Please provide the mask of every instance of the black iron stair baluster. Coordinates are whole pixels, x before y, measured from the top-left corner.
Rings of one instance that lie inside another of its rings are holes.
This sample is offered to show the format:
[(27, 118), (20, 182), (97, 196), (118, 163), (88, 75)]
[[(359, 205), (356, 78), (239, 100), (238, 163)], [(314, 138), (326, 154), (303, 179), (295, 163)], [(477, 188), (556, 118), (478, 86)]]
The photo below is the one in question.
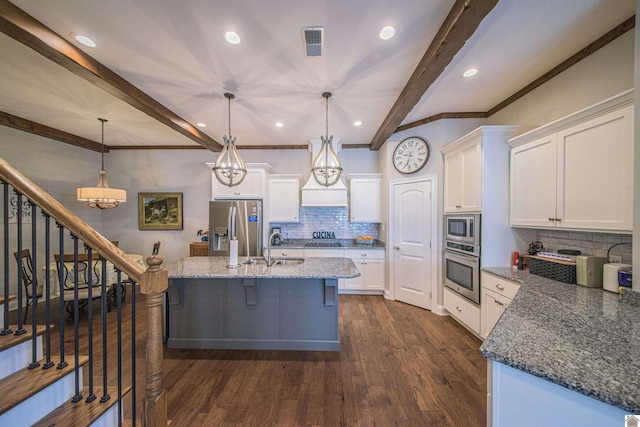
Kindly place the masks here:
[(65, 277), (64, 264), (64, 227), (56, 221), (56, 225), (59, 229), (59, 252), (60, 260), (57, 265), (59, 285), (59, 313), (60, 357), (60, 361), (57, 366), (58, 369), (62, 369), (68, 365), (64, 358), (65, 357), (64, 350), (64, 321), (65, 317), (64, 312), (65, 303), (64, 298), (64, 281)]
[(75, 364), (74, 368), (74, 372), (75, 394), (71, 401), (75, 403), (82, 399), (82, 395), (80, 392), (80, 382), (82, 379), (80, 375), (79, 356), (79, 296), (78, 292), (79, 278), (79, 258), (78, 237), (72, 234), (71, 237), (73, 239), (74, 251), (74, 262), (73, 260), (74, 268), (74, 316), (74, 360)]
[(42, 369), (48, 369), (55, 365), (51, 360), (51, 330), (50, 321), (51, 316), (50, 309), (51, 311), (50, 298), (51, 287), (50, 272), (51, 252), (50, 245), (50, 216), (44, 212), (42, 213), (45, 223), (45, 283), (44, 287), (45, 299), (45, 326), (46, 330), (45, 335), (45, 355), (46, 359)]
[[(32, 360), (28, 367), (30, 369), (34, 369), (41, 365), (37, 358), (37, 302), (38, 298), (37, 291), (37, 274), (38, 270), (37, 257), (37, 237), (36, 205), (30, 200), (27, 201), (31, 209), (31, 217), (32, 225), (31, 232), (32, 236), (31, 249), (31, 259), (32, 267), (31, 276), (32, 320), (32, 335), (31, 339), (32, 343)], [(22, 270), (22, 264), (19, 269)]]
[(110, 398), (107, 388), (108, 378), (107, 366), (108, 368), (107, 347), (107, 299), (109, 298), (107, 290), (106, 259), (100, 256), (100, 262), (102, 263), (101, 278), (101, 285), (102, 293), (101, 297), (102, 335), (103, 371), (102, 379), (103, 389), (103, 394), (100, 399), (101, 404), (107, 402)]
[(88, 395), (86, 399), (87, 403), (93, 402), (96, 398), (94, 391), (93, 366), (93, 298), (93, 255), (92, 248), (84, 244), (88, 255), (88, 265), (87, 269), (88, 275), (88, 281), (89, 285), (88, 290), (88, 352), (89, 359), (88, 364)]
[(8, 184), (2, 180), (3, 188), (3, 223), (4, 239), (3, 243), (4, 249), (4, 288), (3, 292), (5, 309), (3, 311), (3, 328), (0, 332), (0, 336), (8, 335), (12, 333), (12, 329), (9, 326), (9, 278), (9, 201), (9, 191)]
[[(18, 327), (14, 334), (15, 335), (21, 335), (27, 332), (23, 324), (23, 309), (22, 305), (23, 301), (23, 271), (20, 260), (17, 271), (18, 275), (17, 299), (18, 303), (17, 311), (18, 317)], [(17, 215), (17, 253), (21, 256), (23, 247), (22, 242), (22, 194), (18, 192), (14, 188), (14, 191), (17, 196), (16, 217)]]

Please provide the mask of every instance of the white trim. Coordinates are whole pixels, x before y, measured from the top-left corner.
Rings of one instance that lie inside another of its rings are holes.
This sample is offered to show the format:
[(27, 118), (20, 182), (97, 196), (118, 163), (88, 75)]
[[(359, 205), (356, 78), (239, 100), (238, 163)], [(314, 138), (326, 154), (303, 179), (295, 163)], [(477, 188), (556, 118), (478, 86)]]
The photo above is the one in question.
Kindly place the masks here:
[(395, 266), (393, 262), (393, 250), (395, 235), (394, 225), (395, 223), (395, 186), (401, 184), (406, 184), (426, 182), (431, 182), (431, 199), (430, 203), (431, 209), (431, 236), (430, 259), (432, 267), (430, 293), (431, 294), (430, 303), (431, 311), (438, 314), (445, 314), (444, 307), (437, 304), (439, 287), (438, 282), (438, 274), (439, 270), (438, 255), (440, 252), (440, 245), (438, 235), (438, 221), (439, 217), (438, 200), (438, 176), (434, 174), (406, 179), (395, 179), (389, 181), (388, 196), (389, 201), (388, 206), (388, 241), (386, 254), (387, 258), (388, 271), (387, 282), (389, 287), (385, 291), (385, 298), (395, 300), (395, 283), (393, 279), (395, 275)]

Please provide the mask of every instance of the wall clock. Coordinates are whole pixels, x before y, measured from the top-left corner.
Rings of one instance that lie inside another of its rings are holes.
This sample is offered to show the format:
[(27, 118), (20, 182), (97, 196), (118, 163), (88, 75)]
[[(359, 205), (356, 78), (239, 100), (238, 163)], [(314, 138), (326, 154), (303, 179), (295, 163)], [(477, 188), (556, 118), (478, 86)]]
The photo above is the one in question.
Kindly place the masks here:
[(414, 173), (422, 169), (429, 159), (430, 149), (427, 141), (419, 137), (409, 137), (401, 141), (396, 147), (393, 153), (393, 164), (397, 171), (404, 174)]

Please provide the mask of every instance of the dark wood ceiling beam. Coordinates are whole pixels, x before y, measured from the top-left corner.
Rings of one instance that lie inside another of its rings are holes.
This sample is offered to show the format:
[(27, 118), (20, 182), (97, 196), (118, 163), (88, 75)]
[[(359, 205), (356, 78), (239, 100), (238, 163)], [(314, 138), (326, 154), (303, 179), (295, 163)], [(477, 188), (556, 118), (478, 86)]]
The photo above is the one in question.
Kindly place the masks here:
[(10, 37), (32, 49), (75, 74), (162, 123), (197, 143), (213, 151), (218, 151), (222, 148), (218, 142), (211, 138), (105, 66), (73, 45), (44, 25), (7, 0), (0, 0), (0, 31)]
[[(78, 136), (41, 124), (4, 112), (0, 112), (0, 125), (7, 126), (22, 131), (62, 142), (79, 147), (99, 152), (103, 149), (100, 143)], [(109, 148), (106, 144), (103, 152), (109, 152)]]
[(378, 150), (394, 132), (407, 115), (416, 105), (427, 90), (436, 80), (476, 30), (480, 23), (494, 7), (498, 0), (457, 0), (407, 83), (385, 119), (374, 136), (370, 145), (372, 150)]
[(430, 116), (426, 118), (399, 126), (394, 132), (399, 132), (443, 119), (456, 119), (479, 118), (487, 118), (488, 116), (486, 112), (446, 112)]

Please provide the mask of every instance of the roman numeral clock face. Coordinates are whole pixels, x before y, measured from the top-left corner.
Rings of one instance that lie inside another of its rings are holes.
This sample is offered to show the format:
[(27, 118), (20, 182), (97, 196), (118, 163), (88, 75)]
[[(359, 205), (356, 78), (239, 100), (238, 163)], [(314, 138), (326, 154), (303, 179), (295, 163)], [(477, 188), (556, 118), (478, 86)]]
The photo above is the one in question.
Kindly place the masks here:
[(427, 141), (419, 137), (409, 137), (400, 142), (395, 149), (393, 155), (393, 165), (400, 173), (407, 174), (414, 173), (422, 169), (429, 159), (430, 150)]

